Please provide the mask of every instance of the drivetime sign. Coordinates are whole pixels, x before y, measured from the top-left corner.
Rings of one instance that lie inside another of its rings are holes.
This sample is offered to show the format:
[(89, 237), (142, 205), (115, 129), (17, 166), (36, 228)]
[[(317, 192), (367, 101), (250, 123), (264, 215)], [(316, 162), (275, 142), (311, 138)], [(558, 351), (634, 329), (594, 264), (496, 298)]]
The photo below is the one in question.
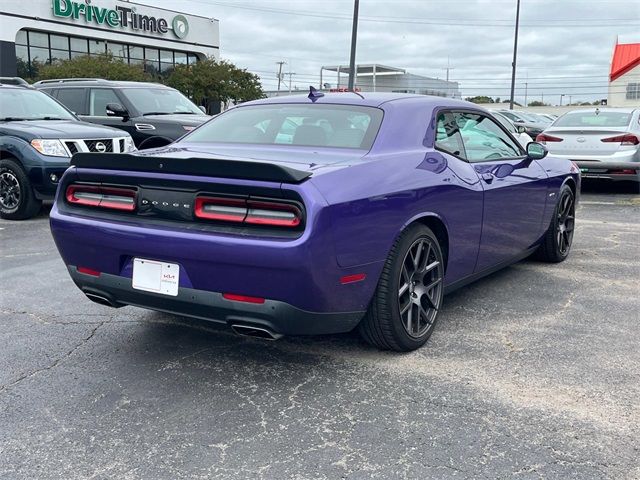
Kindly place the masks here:
[(91, 0), (86, 0), (86, 3), (76, 2), (72, 0), (53, 0), (53, 15), (59, 17), (77, 20), (81, 19), (88, 23), (94, 23), (98, 25), (106, 25), (112, 28), (129, 28), (133, 30), (155, 33), (165, 34), (171, 29), (178, 38), (184, 38), (188, 32), (188, 21), (183, 15), (177, 15), (173, 20), (170, 28), (168, 21), (164, 18), (145, 15), (137, 13), (135, 7), (128, 7), (117, 5), (114, 9), (99, 7), (91, 4)]

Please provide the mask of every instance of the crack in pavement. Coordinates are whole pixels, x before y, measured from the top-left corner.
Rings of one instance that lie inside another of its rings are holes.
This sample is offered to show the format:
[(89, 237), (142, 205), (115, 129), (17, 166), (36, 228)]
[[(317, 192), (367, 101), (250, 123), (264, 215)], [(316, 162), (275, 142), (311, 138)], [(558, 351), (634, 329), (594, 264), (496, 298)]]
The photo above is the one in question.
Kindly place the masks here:
[(15, 380), (5, 385), (0, 385), (0, 394), (1, 394), (25, 380), (33, 377), (44, 371), (48, 371), (56, 367), (64, 360), (72, 355), (77, 350), (93, 338), (99, 328), (108, 322), (104, 321), (99, 323), (91, 330), (89, 334), (70, 350), (60, 357), (54, 360), (54, 362), (49, 365), (32, 371), (22, 375)]

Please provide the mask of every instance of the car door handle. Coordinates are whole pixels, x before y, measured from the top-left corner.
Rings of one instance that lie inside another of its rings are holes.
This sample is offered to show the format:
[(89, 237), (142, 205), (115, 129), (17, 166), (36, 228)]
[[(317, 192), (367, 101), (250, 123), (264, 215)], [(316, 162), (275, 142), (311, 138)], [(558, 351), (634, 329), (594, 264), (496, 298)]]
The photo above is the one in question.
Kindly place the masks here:
[(496, 176), (492, 173), (482, 173), (481, 176), (484, 181), (489, 184), (492, 183), (495, 177)]

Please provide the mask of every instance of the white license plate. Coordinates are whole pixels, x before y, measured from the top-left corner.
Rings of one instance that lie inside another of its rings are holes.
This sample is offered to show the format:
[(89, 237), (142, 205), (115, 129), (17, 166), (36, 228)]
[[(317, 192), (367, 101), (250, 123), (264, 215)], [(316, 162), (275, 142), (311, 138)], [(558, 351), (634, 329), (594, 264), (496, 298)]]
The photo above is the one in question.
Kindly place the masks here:
[(179, 265), (151, 260), (134, 258), (132, 283), (132, 287), (135, 289), (173, 296), (178, 296), (179, 276)]

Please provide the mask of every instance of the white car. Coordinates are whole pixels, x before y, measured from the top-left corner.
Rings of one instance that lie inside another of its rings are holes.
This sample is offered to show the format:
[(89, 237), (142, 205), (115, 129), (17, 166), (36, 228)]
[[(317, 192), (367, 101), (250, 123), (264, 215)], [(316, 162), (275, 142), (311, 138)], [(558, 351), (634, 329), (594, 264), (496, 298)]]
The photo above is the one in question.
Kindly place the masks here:
[(637, 182), (640, 189), (640, 108), (596, 108), (571, 111), (558, 118), (553, 124), (537, 137), (537, 141), (545, 145), (553, 156), (566, 158), (572, 160), (580, 167), (583, 178), (597, 178), (611, 180), (629, 180)]

